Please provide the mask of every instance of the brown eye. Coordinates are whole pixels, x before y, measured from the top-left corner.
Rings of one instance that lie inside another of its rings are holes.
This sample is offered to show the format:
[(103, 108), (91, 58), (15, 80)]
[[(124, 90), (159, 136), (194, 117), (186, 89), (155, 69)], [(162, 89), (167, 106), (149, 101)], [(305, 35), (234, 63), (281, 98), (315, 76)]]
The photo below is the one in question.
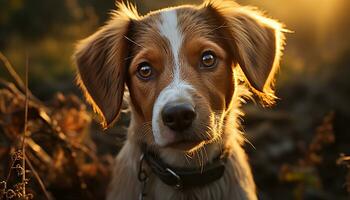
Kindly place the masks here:
[(153, 74), (152, 72), (152, 68), (149, 63), (145, 62), (144, 62), (140, 64), (139, 65), (137, 69), (137, 73), (138, 77), (144, 80), (148, 80), (152, 75)]
[(210, 51), (205, 51), (202, 55), (201, 62), (201, 66), (204, 68), (209, 68), (213, 67), (216, 63), (216, 54), (215, 56), (214, 52)]

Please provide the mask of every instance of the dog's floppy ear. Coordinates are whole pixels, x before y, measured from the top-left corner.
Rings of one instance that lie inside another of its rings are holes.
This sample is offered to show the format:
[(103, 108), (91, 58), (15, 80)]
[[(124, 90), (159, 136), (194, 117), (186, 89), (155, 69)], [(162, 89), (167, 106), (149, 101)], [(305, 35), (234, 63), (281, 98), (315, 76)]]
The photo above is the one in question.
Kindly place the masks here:
[(220, 17), (224, 24), (223, 26), (227, 30), (229, 39), (231, 41), (230, 46), (234, 56), (235, 60), (240, 66), (246, 78), (251, 86), (255, 89), (254, 91), (264, 97), (268, 97), (264, 100), (273, 99), (274, 95), (272, 87), (275, 73), (279, 65), (279, 62), (284, 43), (283, 26), (276, 21), (266, 17), (255, 9), (250, 7), (241, 6), (231, 1), (219, 1), (209, 0), (203, 5), (207, 8), (211, 9), (211, 12), (215, 12), (218, 17)]
[(132, 21), (138, 17), (136, 10), (131, 5), (118, 4), (119, 10), (113, 13), (111, 19), (102, 27), (96, 32), (87, 38), (79, 42), (74, 55), (74, 59), (78, 68), (78, 73), (77, 75), (78, 83), (83, 91), (88, 102), (92, 105), (94, 110), (102, 117), (102, 124), (104, 128), (108, 128), (118, 117), (122, 105), (126, 74), (126, 66), (125, 59), (128, 54), (128, 41), (126, 37)]

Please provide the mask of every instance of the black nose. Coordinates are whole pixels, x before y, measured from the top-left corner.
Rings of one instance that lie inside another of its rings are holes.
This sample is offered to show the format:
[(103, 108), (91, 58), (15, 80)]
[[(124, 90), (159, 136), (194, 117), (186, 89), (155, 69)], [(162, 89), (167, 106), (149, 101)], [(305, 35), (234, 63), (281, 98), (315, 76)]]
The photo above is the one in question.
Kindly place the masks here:
[(168, 126), (171, 129), (175, 131), (182, 131), (190, 127), (192, 123), (196, 116), (195, 110), (194, 109), (192, 105), (184, 103), (180, 103), (182, 104), (166, 104), (162, 111), (162, 117), (164, 125)]

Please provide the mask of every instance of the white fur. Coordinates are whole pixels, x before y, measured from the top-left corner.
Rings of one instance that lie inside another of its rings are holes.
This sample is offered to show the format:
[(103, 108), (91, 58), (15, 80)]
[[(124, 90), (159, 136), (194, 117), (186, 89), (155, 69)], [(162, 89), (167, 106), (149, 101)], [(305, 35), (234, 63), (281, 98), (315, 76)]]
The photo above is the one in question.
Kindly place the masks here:
[(177, 14), (176, 10), (172, 9), (174, 10), (169, 10), (161, 12), (161, 20), (158, 27), (161, 35), (163, 36), (169, 41), (173, 55), (174, 63), (174, 81), (176, 81), (180, 79), (180, 74), (179, 51), (182, 44), (183, 38), (182, 34), (178, 28), (177, 18)]
[(160, 131), (162, 124), (161, 112), (163, 108), (167, 103), (172, 102), (180, 102), (193, 103), (191, 98), (190, 91), (195, 89), (193, 87), (181, 79), (180, 74), (180, 69), (179, 52), (182, 45), (183, 38), (181, 33), (178, 27), (176, 10), (169, 10), (161, 12), (161, 19), (158, 28), (162, 36), (166, 38), (169, 42), (174, 61), (173, 66), (173, 79), (171, 83), (161, 91), (154, 105), (152, 120), (152, 128), (155, 141), (159, 146), (164, 146), (170, 143), (175, 140), (175, 136), (172, 132)]

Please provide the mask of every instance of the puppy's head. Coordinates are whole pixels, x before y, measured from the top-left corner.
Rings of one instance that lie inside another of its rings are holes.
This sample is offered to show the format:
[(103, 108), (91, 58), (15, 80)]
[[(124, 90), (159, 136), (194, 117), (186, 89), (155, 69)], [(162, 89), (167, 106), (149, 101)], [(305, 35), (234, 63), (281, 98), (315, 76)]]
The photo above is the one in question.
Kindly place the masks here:
[(134, 8), (120, 4), (118, 9), (104, 27), (78, 44), (75, 57), (78, 68), (78, 77), (80, 85), (88, 100), (102, 117), (104, 127), (108, 127), (116, 121), (120, 110), (125, 85), (127, 85), (130, 93), (130, 100), (133, 113), (133, 136), (153, 146), (180, 149), (187, 151), (214, 141), (222, 135), (223, 125), (232, 105), (236, 79), (234, 71), (242, 71), (246, 81), (254, 91), (266, 100), (273, 99), (272, 83), (274, 74), (278, 65), (283, 41), (281, 25), (273, 20), (266, 18), (254, 9), (247, 7), (243, 7), (231, 1), (208, 1), (200, 6), (184, 6), (166, 9), (150, 13), (144, 17), (139, 16)]

